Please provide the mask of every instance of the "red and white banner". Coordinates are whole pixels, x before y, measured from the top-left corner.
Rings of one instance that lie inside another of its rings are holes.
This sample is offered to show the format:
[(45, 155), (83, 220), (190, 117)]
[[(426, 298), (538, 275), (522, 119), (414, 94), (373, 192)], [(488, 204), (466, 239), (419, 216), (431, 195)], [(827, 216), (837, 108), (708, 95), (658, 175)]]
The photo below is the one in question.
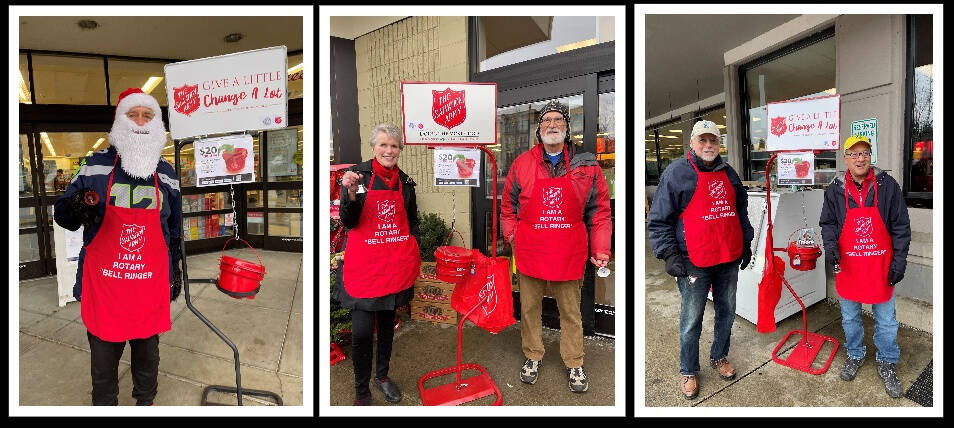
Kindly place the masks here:
[(405, 144), (469, 143), (476, 144), (494, 144), (496, 140), (497, 83), (420, 82), (402, 82), (402, 113)]
[(795, 150), (837, 150), (839, 146), (840, 102), (840, 95), (827, 96), (808, 98), (767, 104), (766, 109), (767, 128), (766, 151)]
[(167, 91), (170, 137), (175, 140), (196, 136), (251, 130), (278, 129), (287, 127), (287, 100), (288, 96), (287, 51), (285, 45), (169, 64), (164, 67)]

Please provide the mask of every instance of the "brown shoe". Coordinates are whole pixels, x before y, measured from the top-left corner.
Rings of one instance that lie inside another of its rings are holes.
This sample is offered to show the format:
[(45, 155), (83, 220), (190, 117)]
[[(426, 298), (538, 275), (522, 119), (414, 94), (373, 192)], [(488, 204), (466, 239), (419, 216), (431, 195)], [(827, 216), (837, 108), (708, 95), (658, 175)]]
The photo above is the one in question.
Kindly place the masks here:
[(711, 367), (717, 370), (721, 378), (725, 380), (731, 380), (735, 378), (736, 373), (733, 367), (728, 363), (727, 358), (723, 358), (718, 360), (714, 360), (710, 362)]
[(699, 388), (696, 376), (692, 376), (682, 375), (681, 390), (685, 398), (690, 400), (696, 398), (699, 392)]

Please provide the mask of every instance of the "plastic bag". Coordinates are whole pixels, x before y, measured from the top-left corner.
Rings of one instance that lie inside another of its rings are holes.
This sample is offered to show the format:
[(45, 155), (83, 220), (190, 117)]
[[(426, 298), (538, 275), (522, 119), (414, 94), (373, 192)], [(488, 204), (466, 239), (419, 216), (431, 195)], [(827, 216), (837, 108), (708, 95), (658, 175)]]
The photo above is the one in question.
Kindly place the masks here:
[(477, 250), (472, 250), (474, 254), (474, 273), (456, 286), (451, 298), (451, 306), (479, 327), (495, 334), (516, 322), (513, 316), (513, 303), (509, 260), (503, 256), (492, 259), (483, 255)]

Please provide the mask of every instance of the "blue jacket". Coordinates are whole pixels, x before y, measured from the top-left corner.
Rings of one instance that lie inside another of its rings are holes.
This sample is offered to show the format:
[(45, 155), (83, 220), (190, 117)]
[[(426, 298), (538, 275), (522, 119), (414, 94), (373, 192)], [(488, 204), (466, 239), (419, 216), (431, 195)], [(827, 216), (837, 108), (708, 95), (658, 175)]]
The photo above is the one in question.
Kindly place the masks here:
[[(688, 159), (684, 157), (667, 166), (660, 177), (659, 184), (649, 212), (648, 224), (649, 242), (655, 257), (663, 259), (676, 252), (687, 254), (684, 226), (680, 216), (688, 206), (695, 190), (698, 175)], [(733, 168), (723, 161), (721, 156), (717, 157), (711, 166), (704, 165), (703, 161), (690, 150), (693, 160), (699, 169), (704, 172), (720, 171), (724, 169), (736, 195), (736, 208), (741, 225), (743, 248), (750, 247), (755, 231), (748, 220), (747, 201), (748, 196), (740, 178)]]
[[(79, 219), (73, 217), (70, 207), (70, 199), (74, 192), (87, 188), (92, 188), (101, 196), (98, 208), (100, 215), (105, 214), (107, 188), (114, 161), (117, 155), (114, 147), (98, 151), (86, 158), (85, 163), (73, 177), (65, 193), (54, 202), (54, 219), (58, 225), (72, 231), (79, 229), (81, 223)], [(181, 211), (181, 197), (178, 177), (172, 165), (162, 158), (157, 165), (157, 173), (162, 202), (160, 213), (160, 221), (166, 244), (169, 249), (170, 267), (169, 279), (173, 278), (173, 269), (181, 259), (182, 216)], [(134, 208), (154, 207), (155, 187), (152, 177), (141, 179), (130, 177), (121, 167), (121, 158), (114, 173), (112, 192), (109, 199), (110, 205)], [(98, 232), (99, 225), (93, 225), (83, 230), (83, 247), (79, 255), (76, 281), (72, 294), (79, 301), (81, 297), (83, 265), (87, 247)], [(124, 190), (129, 193), (121, 195)]]
[[(906, 268), (906, 259), (911, 239), (910, 221), (906, 204), (899, 185), (895, 179), (882, 170), (873, 167), (878, 189), (878, 210), (892, 242), (893, 256), (889, 269), (904, 275)], [(819, 221), (826, 253), (839, 254), (838, 243), (846, 215), (843, 175), (836, 175), (825, 191), (823, 205)], [(873, 186), (868, 186), (868, 191), (865, 197), (864, 207), (874, 206), (874, 195)], [(857, 208), (857, 200), (849, 197), (849, 204), (851, 208)]]

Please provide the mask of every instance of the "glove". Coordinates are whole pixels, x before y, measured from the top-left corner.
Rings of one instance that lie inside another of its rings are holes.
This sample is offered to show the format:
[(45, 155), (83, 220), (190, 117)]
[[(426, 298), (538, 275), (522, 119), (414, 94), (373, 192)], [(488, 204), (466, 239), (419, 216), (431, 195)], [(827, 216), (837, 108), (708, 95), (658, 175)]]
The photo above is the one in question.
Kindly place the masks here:
[(88, 227), (94, 224), (98, 224), (103, 220), (99, 213), (98, 206), (99, 198), (98, 194), (91, 188), (84, 188), (73, 193), (70, 198), (70, 209), (74, 217), (80, 221), (84, 226)]
[(666, 259), (666, 265), (665, 269), (668, 274), (675, 277), (683, 277), (687, 275), (687, 270), (685, 265), (682, 260), (682, 255), (677, 252), (672, 253)]
[(741, 258), (740, 270), (744, 270), (750, 263), (752, 258), (751, 243), (747, 244), (749, 245), (744, 245)]
[(178, 267), (174, 267), (174, 269), (171, 287), (171, 296), (170, 301), (175, 301), (180, 294), (182, 287), (182, 270)]
[(902, 280), (904, 276), (902, 273), (898, 273), (898, 272), (894, 270), (890, 270), (888, 277), (889, 283), (892, 287), (893, 286)]

